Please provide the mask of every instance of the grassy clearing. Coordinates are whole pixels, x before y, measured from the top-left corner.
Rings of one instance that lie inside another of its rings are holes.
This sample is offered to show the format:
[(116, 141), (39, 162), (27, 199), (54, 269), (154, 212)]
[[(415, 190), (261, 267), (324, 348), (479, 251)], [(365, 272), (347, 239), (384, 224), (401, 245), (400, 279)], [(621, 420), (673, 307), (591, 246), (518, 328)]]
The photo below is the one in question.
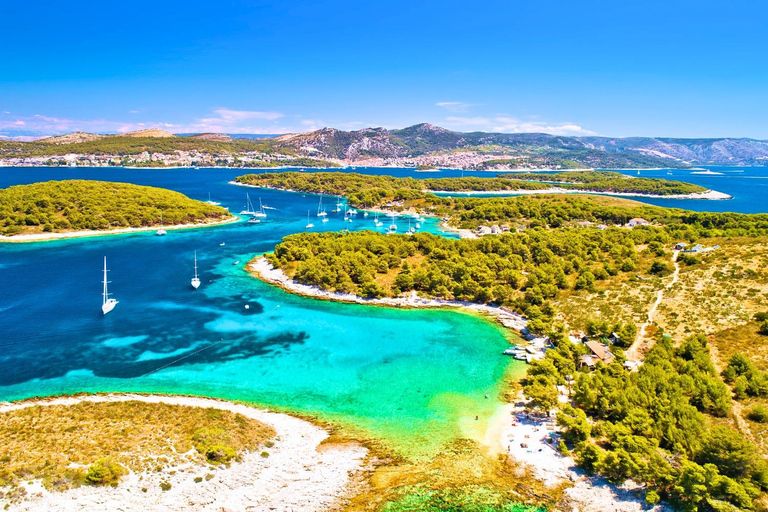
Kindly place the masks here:
[[(552, 302), (559, 315), (569, 329), (584, 330), (588, 320), (596, 320), (607, 321), (612, 324), (629, 322), (639, 325), (645, 321), (649, 308), (654, 301), (657, 293), (669, 279), (651, 276), (648, 271), (655, 258), (649, 255), (642, 247), (638, 247), (638, 256), (637, 271), (631, 274), (620, 274), (603, 281), (598, 281), (593, 290), (565, 290)], [(637, 278), (641, 275), (644, 279)]]
[(736, 353), (741, 353), (747, 356), (756, 367), (762, 371), (768, 370), (768, 336), (759, 334), (759, 323), (751, 320), (750, 322), (721, 331), (711, 337), (711, 343), (716, 347), (720, 361), (723, 365), (727, 364), (729, 358)]
[(165, 404), (152, 404), (136, 401), (98, 403), (84, 402), (74, 405), (35, 406), (0, 414), (0, 486), (5, 491), (0, 497), (13, 498), (23, 493), (19, 483), (37, 479), (49, 490), (62, 490), (83, 485), (116, 485), (121, 475), (129, 471), (152, 471), (159, 472), (185, 464), (228, 463), (268, 442), (275, 434), (272, 428), (238, 414), (217, 409)]
[[(711, 334), (745, 324), (750, 321), (755, 313), (768, 310), (768, 238), (734, 238), (699, 241), (705, 245), (711, 246), (720, 244), (721, 248), (715, 251), (696, 256), (699, 262), (693, 265), (682, 265), (679, 282), (667, 292), (657, 312), (656, 322), (666, 332), (679, 340), (697, 331)], [(731, 341), (741, 345), (737, 338), (731, 337)], [(725, 358), (731, 354), (727, 350), (723, 352)]]

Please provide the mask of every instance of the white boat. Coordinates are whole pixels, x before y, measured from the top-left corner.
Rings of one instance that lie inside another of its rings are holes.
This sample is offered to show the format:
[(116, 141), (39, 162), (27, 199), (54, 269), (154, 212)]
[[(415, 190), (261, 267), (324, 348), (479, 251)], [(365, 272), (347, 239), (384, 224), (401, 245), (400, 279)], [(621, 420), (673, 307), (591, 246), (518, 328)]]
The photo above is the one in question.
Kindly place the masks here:
[(391, 234), (396, 233), (397, 229), (397, 227), (395, 223), (393, 222), (389, 227), (388, 229), (388, 233)]
[(261, 221), (260, 219), (255, 217), (251, 217), (247, 222), (253, 224), (260, 223)]
[(349, 215), (357, 215), (358, 213), (358, 211), (354, 209), (351, 209), (347, 211), (348, 216)]
[(191, 284), (192, 288), (197, 289), (198, 289), (201, 283), (201, 282), (198, 276), (196, 258), (196, 252), (195, 250), (194, 259), (194, 276), (191, 280)]
[(375, 213), (374, 221), (374, 225), (378, 227), (382, 226), (383, 224), (382, 222), (378, 220), (378, 213)]
[(162, 214), (160, 216), (160, 228), (156, 231), (156, 235), (159, 236), (165, 236), (167, 233), (165, 229), (163, 229)]
[(327, 213), (323, 207), (322, 202), (322, 195), (321, 193), (320, 198), (317, 213), (317, 217), (326, 217)]
[(329, 222), (329, 219), (327, 217), (323, 217), (322, 222), (324, 223)]
[(246, 194), (246, 198), (247, 200), (245, 209), (240, 212), (240, 215), (255, 215), (256, 213), (254, 210), (254, 208), (249, 196), (249, 194)]
[(265, 211), (265, 207), (263, 206), (261, 198), (259, 198), (259, 202), (260, 206), (258, 211), (254, 212), (252, 215), (255, 217), (265, 218), (268, 216), (267, 215)]
[(723, 173), (710, 170), (705, 170), (703, 171), (697, 171), (691, 172), (691, 174), (700, 175), (713, 175), (711, 176), (718, 175), (723, 175)]
[(225, 242), (223, 242), (218, 245), (220, 246), (225, 246), (226, 245)]
[(211, 199), (211, 196), (209, 191), (209, 197), (206, 203), (215, 206), (220, 206), (221, 204), (220, 202), (216, 202)]
[(109, 298), (110, 294), (108, 290), (107, 271), (106, 256), (104, 257), (103, 280), (103, 294), (102, 307), (101, 307), (103, 315), (105, 315), (114, 309), (119, 302), (113, 298)]
[(341, 201), (341, 196), (337, 197), (337, 200), (336, 207), (339, 212), (344, 205)]
[(315, 227), (314, 226), (314, 224), (310, 222), (310, 212), (308, 209), (308, 213), (307, 216), (308, 222), (306, 226), (307, 229)]

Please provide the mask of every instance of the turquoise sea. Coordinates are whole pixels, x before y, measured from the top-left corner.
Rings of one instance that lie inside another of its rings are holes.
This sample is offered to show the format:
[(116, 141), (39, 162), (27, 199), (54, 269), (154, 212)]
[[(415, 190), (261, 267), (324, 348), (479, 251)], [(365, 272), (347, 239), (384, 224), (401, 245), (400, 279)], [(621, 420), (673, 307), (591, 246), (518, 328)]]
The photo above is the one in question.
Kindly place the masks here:
[[(399, 450), (417, 454), (429, 451), (457, 435), (471, 433), (494, 412), (504, 376), (524, 371), (522, 364), (500, 355), (507, 342), (503, 331), (489, 321), (454, 311), (412, 311), (323, 302), (294, 296), (254, 279), (243, 268), (249, 259), (273, 248), (283, 236), (305, 229), (308, 209), (316, 229), (343, 230), (341, 215), (330, 213), (331, 221), (322, 225), (315, 216), (319, 196), (242, 188), (227, 183), (243, 171), (228, 169), (59, 169), (1, 168), (0, 187), (46, 180), (79, 178), (129, 182), (173, 189), (203, 201), (210, 196), (237, 213), (244, 207), (246, 192), (269, 207), (267, 219), (257, 226), (241, 222), (223, 226), (170, 232), (159, 238), (154, 232), (25, 244), (0, 244), (0, 401), (78, 392), (129, 391), (194, 394), (248, 401), (275, 409), (315, 416), (378, 438)], [(652, 203), (691, 208), (750, 212), (767, 211), (768, 169), (729, 169), (716, 176), (691, 175), (689, 171), (673, 171), (673, 178), (701, 184), (736, 196), (732, 201), (647, 201)], [(110, 315), (100, 315), (101, 267), (104, 255), (108, 258), (112, 291), (120, 303)], [(462, 172), (418, 173), (408, 169), (353, 169), (357, 171), (419, 177), (459, 176)], [(189, 285), (195, 250), (203, 284), (196, 292)], [(373, 228), (373, 220), (359, 215), (352, 228)], [(644, 171), (643, 175), (669, 177), (665, 171)], [(440, 232), (433, 220), (423, 229)], [(333, 201), (325, 199), (329, 212)]]

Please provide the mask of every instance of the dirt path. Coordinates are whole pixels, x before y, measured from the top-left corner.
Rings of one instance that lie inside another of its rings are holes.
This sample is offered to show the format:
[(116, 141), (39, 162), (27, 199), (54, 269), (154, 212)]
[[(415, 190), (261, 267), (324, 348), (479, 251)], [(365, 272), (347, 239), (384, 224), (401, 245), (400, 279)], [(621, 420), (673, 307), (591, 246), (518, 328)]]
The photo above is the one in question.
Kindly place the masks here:
[(679, 279), (680, 266), (678, 261), (679, 251), (677, 249), (673, 254), (672, 259), (675, 269), (672, 275), (672, 280), (665, 286), (657, 292), (657, 297), (654, 303), (649, 310), (646, 321), (641, 327), (638, 332), (636, 339), (631, 347), (626, 352), (627, 359), (638, 361), (642, 360), (649, 344), (646, 340), (646, 332), (649, 326), (653, 323), (653, 319), (656, 311), (663, 299), (665, 290), (669, 289), (677, 283)]

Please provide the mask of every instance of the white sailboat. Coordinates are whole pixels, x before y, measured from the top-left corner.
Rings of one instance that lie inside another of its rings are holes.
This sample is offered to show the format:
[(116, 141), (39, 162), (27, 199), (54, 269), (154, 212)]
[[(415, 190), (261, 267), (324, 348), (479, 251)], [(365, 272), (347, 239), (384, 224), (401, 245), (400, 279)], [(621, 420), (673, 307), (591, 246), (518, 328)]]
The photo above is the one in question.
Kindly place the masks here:
[(163, 229), (162, 214), (160, 214), (160, 228), (156, 231), (156, 235), (159, 236), (165, 236), (167, 233), (165, 229)]
[(261, 198), (259, 198), (259, 202), (260, 206), (258, 211), (254, 212), (253, 215), (255, 217), (264, 218), (268, 217), (265, 211), (265, 207), (263, 206)]
[(109, 298), (108, 285), (109, 281), (107, 281), (107, 272), (106, 255), (104, 258), (103, 281), (102, 313), (105, 315), (114, 309), (118, 302), (115, 298)]
[(374, 221), (374, 225), (378, 227), (382, 226), (383, 224), (378, 218), (378, 212), (376, 212), (375, 215)]
[(201, 282), (198, 276), (197, 267), (196, 256), (196, 252), (195, 250), (194, 257), (194, 276), (191, 280), (191, 284), (192, 288), (197, 289), (198, 289), (201, 283)]
[(389, 233), (387, 234), (392, 234), (396, 233), (397, 229), (397, 226), (393, 217), (392, 223), (389, 227), (387, 232)]
[(246, 208), (240, 212), (240, 215), (255, 215), (255, 213), (253, 205), (250, 199), (249, 194), (246, 194), (246, 198), (247, 200), (246, 204)]
[(307, 229), (315, 227), (314, 226), (314, 224), (310, 222), (310, 212), (308, 209), (308, 213), (307, 216), (308, 222), (306, 226)]
[(320, 198), (317, 213), (317, 217), (327, 217), (327, 213), (323, 207), (322, 203), (322, 199), (323, 195), (321, 193)]
[(215, 206), (220, 206), (221, 204), (220, 202), (216, 202), (211, 199), (211, 195), (209, 191), (209, 197), (206, 203)]

